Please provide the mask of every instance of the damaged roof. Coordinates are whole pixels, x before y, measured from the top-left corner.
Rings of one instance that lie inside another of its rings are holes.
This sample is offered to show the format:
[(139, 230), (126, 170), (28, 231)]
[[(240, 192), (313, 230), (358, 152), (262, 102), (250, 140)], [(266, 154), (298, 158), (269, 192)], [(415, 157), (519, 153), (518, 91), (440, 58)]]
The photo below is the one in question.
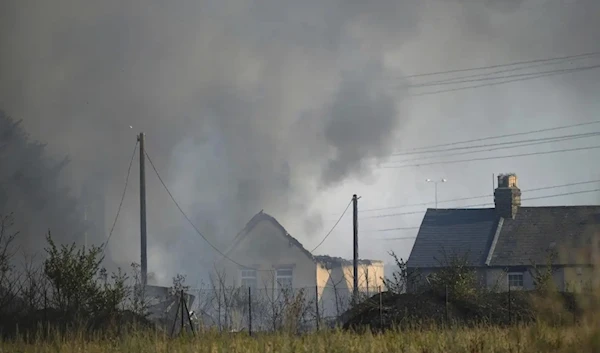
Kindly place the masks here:
[(264, 221), (269, 221), (279, 229), (284, 235), (290, 243), (297, 247), (310, 258), (313, 259), (312, 253), (305, 249), (303, 245), (295, 238), (290, 235), (287, 231), (275, 218), (261, 210), (261, 211), (251, 218), (234, 241), (232, 245), (226, 253), (226, 256), (237, 247), (242, 240), (259, 222)]
[[(330, 268), (344, 266), (348, 266), (353, 264), (353, 261), (338, 257), (333, 257), (326, 255), (315, 255), (314, 257), (317, 262), (323, 265), (327, 268)], [(382, 265), (384, 261), (363, 259), (359, 259), (358, 262), (359, 265)]]
[[(278, 228), (290, 243), (294, 245), (313, 261), (328, 268), (341, 266), (344, 265), (351, 265), (353, 261), (337, 257), (333, 257), (325, 255), (314, 255), (303, 246), (297, 239), (290, 235), (284, 227), (272, 216), (262, 210), (251, 218), (236, 238), (235, 238), (233, 243), (225, 253), (228, 256), (239, 244), (248, 233), (257, 225), (262, 221), (266, 221), (270, 222)], [(359, 264), (364, 265), (379, 264), (383, 264), (383, 261), (360, 259)]]

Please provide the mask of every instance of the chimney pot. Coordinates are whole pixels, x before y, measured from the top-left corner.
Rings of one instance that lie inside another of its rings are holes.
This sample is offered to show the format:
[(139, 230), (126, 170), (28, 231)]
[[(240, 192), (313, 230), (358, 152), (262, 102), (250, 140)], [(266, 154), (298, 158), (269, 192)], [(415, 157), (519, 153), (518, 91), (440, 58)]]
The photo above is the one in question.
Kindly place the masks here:
[(498, 177), (498, 186), (494, 192), (495, 206), (498, 215), (504, 218), (508, 218), (515, 219), (518, 209), (521, 205), (521, 191), (518, 187), (517, 183), (518, 179), (516, 174), (511, 173), (509, 174), (500, 174)]

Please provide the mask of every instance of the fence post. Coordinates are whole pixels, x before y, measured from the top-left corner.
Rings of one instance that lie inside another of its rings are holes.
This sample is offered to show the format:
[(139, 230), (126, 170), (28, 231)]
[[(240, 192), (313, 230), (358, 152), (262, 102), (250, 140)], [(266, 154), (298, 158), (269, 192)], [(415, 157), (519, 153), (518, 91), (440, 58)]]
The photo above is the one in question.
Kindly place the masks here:
[(446, 283), (445, 288), (445, 313), (446, 323), (448, 326), (449, 322), (449, 303), (448, 294), (449, 294), (448, 290), (448, 286)]
[(320, 322), (319, 303), (319, 295), (318, 286), (315, 286), (315, 299), (316, 317), (316, 328), (318, 332), (320, 328)]
[[(171, 336), (173, 336), (177, 321), (177, 317), (179, 312), (179, 305), (181, 305), (181, 301), (178, 301), (177, 311), (176, 309), (175, 314), (175, 316), (173, 320), (173, 324), (171, 330)], [(174, 293), (171, 295), (176, 296)]]
[(381, 286), (378, 287), (379, 293), (379, 308), (380, 324), (382, 331), (383, 329), (383, 322), (384, 324), (383, 316), (383, 312), (382, 297), (382, 293)]
[(511, 294), (511, 287), (509, 282), (508, 289), (508, 317), (509, 325), (513, 324), (512, 323), (512, 311)]
[(44, 336), (45, 338), (48, 330), (48, 323), (47, 312), (48, 308), (47, 299), (47, 288), (45, 288), (44, 291), (44, 310), (43, 314), (44, 318), (43, 327), (44, 332)]
[(252, 308), (251, 291), (251, 287), (248, 287), (248, 309), (249, 320), (248, 325), (249, 335), (252, 336)]
[(183, 300), (183, 303), (182, 303), (185, 308), (186, 313), (187, 313), (188, 322), (190, 326), (190, 329), (192, 333), (193, 336), (195, 332), (193, 326), (193, 324), (191, 318), (189, 309), (185, 300)]
[(223, 331), (223, 327), (221, 317), (222, 312), (221, 314), (222, 309), (221, 304), (221, 291), (220, 288), (217, 292), (218, 298), (218, 304), (217, 302), (218, 310), (218, 317), (219, 331), (221, 332)]
[(185, 305), (184, 297), (184, 292), (182, 288), (181, 293), (180, 299), (181, 313), (181, 330), (180, 334), (183, 334), (184, 330), (184, 303)]

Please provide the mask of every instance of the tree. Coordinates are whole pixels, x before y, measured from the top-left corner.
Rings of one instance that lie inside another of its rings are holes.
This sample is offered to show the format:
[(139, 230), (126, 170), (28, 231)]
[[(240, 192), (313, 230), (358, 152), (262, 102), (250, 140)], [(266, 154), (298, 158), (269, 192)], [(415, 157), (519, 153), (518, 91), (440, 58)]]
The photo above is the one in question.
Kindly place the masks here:
[(407, 292), (410, 288), (416, 285), (420, 282), (420, 274), (416, 271), (409, 271), (406, 263), (401, 257), (400, 260), (393, 251), (388, 254), (394, 258), (397, 269), (393, 273), (391, 278), (384, 278), (383, 282), (388, 291), (395, 294), (399, 294)]
[(441, 260), (437, 259), (440, 268), (435, 272), (430, 274), (427, 278), (429, 283), (434, 291), (444, 295), (447, 293), (455, 298), (469, 298), (476, 294), (479, 290), (478, 280), (475, 271), (472, 267), (468, 259), (468, 252), (461, 255), (453, 253), (449, 254), (442, 250), (443, 257)]
[(555, 282), (553, 276), (556, 271), (554, 264), (558, 256), (557, 252), (553, 250), (546, 250), (546, 265), (539, 265), (530, 259), (531, 267), (529, 270), (531, 276), (535, 287), (538, 292), (546, 294), (556, 291), (557, 287)]
[(84, 247), (77, 249), (75, 244), (57, 246), (48, 231), (47, 242), (49, 246), (46, 250), (48, 257), (44, 263), (44, 272), (50, 283), (52, 291), (52, 298), (54, 306), (64, 314), (73, 314), (79, 317), (91, 317), (95, 315), (118, 312), (118, 304), (123, 302), (127, 294), (127, 289), (125, 285), (126, 277), (121, 271), (109, 277), (105, 269), (100, 266), (103, 259), (101, 247), (92, 246), (89, 250)]
[(0, 216), (0, 316), (5, 315), (9, 315), (18, 309), (14, 306), (18, 293), (17, 289), (18, 281), (18, 274), (15, 269), (12, 259), (15, 253), (14, 242), (18, 234), (13, 228), (13, 216), (11, 214), (7, 216)]
[(189, 286), (185, 284), (186, 278), (186, 276), (181, 274), (177, 274), (172, 280), (172, 285), (170, 289), (170, 294), (173, 296), (179, 296), (182, 290), (186, 293), (189, 289)]

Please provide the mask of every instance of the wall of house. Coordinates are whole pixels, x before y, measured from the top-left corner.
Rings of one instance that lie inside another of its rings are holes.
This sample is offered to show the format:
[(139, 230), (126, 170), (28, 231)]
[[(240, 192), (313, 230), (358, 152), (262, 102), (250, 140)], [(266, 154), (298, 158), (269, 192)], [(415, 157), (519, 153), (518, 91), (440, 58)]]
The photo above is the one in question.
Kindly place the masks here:
[(317, 280), (316, 285), (318, 289), (319, 298), (321, 298), (326, 288), (326, 287), (330, 286), (332, 281), (331, 277), (332, 275), (332, 271), (328, 269), (324, 266), (321, 264), (317, 264), (316, 267), (316, 276)]
[[(383, 262), (379, 262), (373, 261), (373, 263), (368, 265), (366, 264), (360, 264), (358, 267), (358, 276), (359, 278), (358, 283), (359, 291), (366, 294), (371, 294), (377, 292), (379, 287), (381, 286), (383, 291), (383, 282), (382, 278), (384, 274)], [(350, 263), (341, 267), (341, 272), (342, 272), (348, 288), (353, 288), (354, 270), (353, 266)]]
[[(576, 267), (559, 267), (554, 270), (553, 276), (553, 280), (559, 291), (579, 291), (581, 288), (594, 279), (592, 269), (588, 268), (582, 268), (581, 270)], [(505, 268), (482, 268), (476, 270), (476, 275), (479, 277), (481, 285), (491, 290), (504, 291), (508, 291), (508, 277)], [(531, 290), (535, 289), (534, 278), (528, 269), (519, 269), (523, 274), (523, 290)], [(420, 281), (412, 286), (409, 291), (413, 290), (420, 285), (426, 284), (426, 277), (431, 274), (436, 272), (437, 269), (427, 268), (420, 268), (418, 271)], [(408, 269), (413, 271), (416, 269)], [(509, 268), (508, 272), (512, 272)]]
[[(500, 291), (508, 291), (508, 279), (506, 270), (503, 268), (488, 268), (486, 272), (486, 276), (487, 288), (490, 289)], [(557, 268), (553, 274), (553, 280), (556, 285), (558, 290), (561, 291), (565, 290), (566, 286), (565, 275), (565, 268)], [(520, 268), (518, 272), (523, 272), (523, 290), (531, 290), (535, 289), (534, 278), (528, 269), (523, 270)], [(507, 272), (511, 272), (510, 268)]]
[[(266, 220), (257, 224), (227, 256), (239, 263), (258, 270), (257, 275), (258, 288), (252, 292), (259, 300), (261, 296), (270, 301), (277, 293), (273, 290), (275, 283), (275, 270), (282, 267), (291, 267), (293, 271), (292, 287), (297, 290), (301, 288), (305, 289), (305, 298), (313, 303), (317, 294), (321, 318), (333, 318), (346, 311), (351, 300), (352, 288), (353, 269), (351, 265), (333, 266), (329, 269), (318, 263), (294, 242), (282, 233), (280, 228)], [(368, 289), (370, 296), (377, 292), (379, 286), (383, 287), (384, 263), (379, 261), (375, 261), (370, 265), (359, 265), (359, 287), (364, 293)], [(241, 287), (242, 282), (241, 273), (243, 268), (224, 258), (216, 267), (214, 277), (218, 287), (220, 282), (226, 287)]]
[(576, 292), (580, 292), (584, 290), (588, 289), (596, 283), (593, 282), (597, 279), (594, 275), (594, 271), (592, 267), (566, 267), (562, 269), (564, 278), (565, 291)]
[(345, 275), (342, 267), (338, 266), (333, 266), (329, 268), (322, 264), (317, 264), (317, 284), (319, 288), (319, 298), (320, 314), (322, 318), (330, 318), (338, 316), (346, 310), (351, 299), (351, 287), (348, 287), (348, 283), (344, 276)]
[[(286, 267), (292, 268), (292, 287), (296, 289), (303, 288), (313, 288), (317, 282), (316, 275), (316, 264), (311, 258), (286, 237), (279, 228), (269, 221), (261, 221), (252, 229), (228, 256), (240, 264), (250, 266), (257, 269), (258, 292), (265, 291), (275, 286), (275, 272), (277, 268)], [(241, 287), (241, 267), (225, 259), (218, 264), (217, 269), (224, 277), (226, 286)]]
[[(504, 268), (488, 268), (486, 271), (486, 287), (491, 290), (494, 290), (499, 292), (503, 292), (508, 290), (508, 280), (507, 273)], [(524, 290), (528, 290), (533, 288), (533, 281), (531, 276), (527, 270), (523, 274), (523, 284)]]
[[(346, 264), (337, 264), (328, 268), (320, 263), (317, 267), (317, 284), (319, 288), (319, 295), (320, 309), (323, 317), (330, 317), (338, 315), (344, 312), (348, 307), (352, 299), (353, 285), (353, 266)], [(385, 290), (382, 278), (384, 275), (384, 262), (374, 261), (371, 265), (362, 264), (358, 267), (359, 277), (359, 291), (364, 294), (371, 296), (378, 292), (379, 288)]]
[[(428, 284), (427, 277), (433, 274), (439, 270), (439, 268), (409, 268), (408, 271), (412, 273), (410, 283), (407, 283), (407, 291), (410, 292), (414, 291), (418, 288)], [(485, 269), (475, 269), (475, 275), (480, 286), (487, 286), (487, 274)]]
[(565, 269), (563, 268), (558, 268), (554, 274), (553, 275), (553, 280), (556, 284), (558, 288), (559, 291), (564, 291), (566, 288), (565, 273)]

